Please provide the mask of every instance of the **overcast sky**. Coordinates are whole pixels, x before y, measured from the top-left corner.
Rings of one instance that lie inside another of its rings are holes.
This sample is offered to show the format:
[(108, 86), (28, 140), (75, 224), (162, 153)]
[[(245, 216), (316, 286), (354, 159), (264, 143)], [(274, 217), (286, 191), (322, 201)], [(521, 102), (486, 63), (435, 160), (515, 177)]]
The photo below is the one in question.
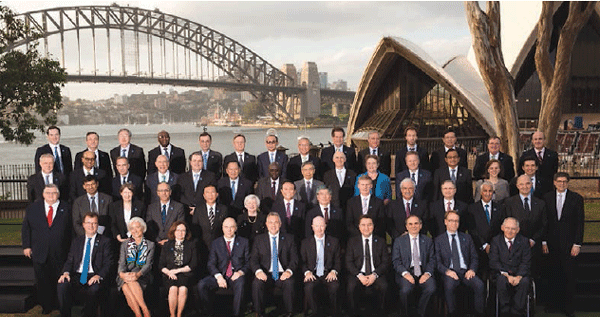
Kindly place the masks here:
[[(457, 55), (467, 55), (471, 40), (465, 16), (463, 2), (268, 2), (210, 2), (140, 1), (125, 2), (117, 1), (119, 5), (152, 9), (158, 8), (162, 12), (182, 17), (212, 28), (240, 42), (277, 67), (291, 62), (299, 69), (304, 61), (315, 61), (320, 72), (328, 72), (329, 82), (342, 79), (347, 81), (350, 89), (355, 90), (376, 44), (383, 36), (396, 36), (405, 38), (417, 44), (440, 64)], [(136, 86), (95, 84), (67, 84), (62, 94), (72, 98), (101, 99), (117, 94), (137, 93), (143, 90), (147, 92), (167, 91), (169, 87), (140, 85)], [(115, 1), (102, 1), (89, 2), (75, 1), (6, 1), (2, 3), (20, 13), (48, 8), (83, 5), (107, 5)], [(182, 92), (189, 88), (175, 88)]]

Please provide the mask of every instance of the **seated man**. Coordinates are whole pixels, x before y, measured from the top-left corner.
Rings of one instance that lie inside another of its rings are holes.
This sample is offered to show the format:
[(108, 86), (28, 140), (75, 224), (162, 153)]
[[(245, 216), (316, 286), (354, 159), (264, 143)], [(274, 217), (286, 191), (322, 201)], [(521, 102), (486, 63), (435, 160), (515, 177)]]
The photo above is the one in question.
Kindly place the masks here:
[(249, 244), (246, 238), (235, 235), (237, 229), (237, 225), (234, 219), (230, 217), (224, 220), (222, 227), (224, 235), (213, 241), (210, 250), (208, 261), (208, 270), (210, 275), (202, 279), (197, 286), (202, 303), (202, 307), (206, 308), (205, 313), (212, 314), (212, 295), (216, 288), (221, 288), (225, 289), (229, 287), (233, 288), (233, 316), (239, 316), (243, 313), (242, 306), (244, 302), (244, 296), (246, 275), (249, 271)]
[(507, 217), (504, 221), (501, 228), (504, 234), (500, 234), (492, 239), (489, 256), (490, 260), (490, 268), (497, 277), (496, 285), (497, 289), (499, 310), (502, 316), (513, 315), (523, 316), (526, 312), (527, 295), (530, 287), (531, 249), (527, 238), (519, 234), (520, 227), (517, 219), (512, 217)]
[(83, 225), (85, 234), (77, 237), (72, 244), (67, 259), (62, 270), (63, 273), (58, 280), (57, 290), (60, 308), (61, 316), (71, 316), (72, 301), (73, 297), (83, 294), (83, 301), (84, 306), (83, 311), (83, 316), (96, 316), (100, 293), (109, 283), (108, 277), (113, 261), (113, 254), (111, 248), (111, 242), (110, 238), (98, 234), (98, 214), (91, 212), (85, 214)]
[(444, 287), (444, 292), (449, 316), (456, 316), (456, 297), (455, 291), (459, 284), (463, 284), (472, 289), (474, 293), (474, 306), (475, 310), (478, 315), (483, 315), (484, 309), (484, 285), (480, 278), (476, 275), (478, 268), (478, 255), (471, 238), (467, 233), (458, 232), (460, 217), (455, 211), (447, 211), (445, 218), (446, 232), (439, 235), (435, 240), (435, 249), (437, 270), (442, 276), (442, 280)]

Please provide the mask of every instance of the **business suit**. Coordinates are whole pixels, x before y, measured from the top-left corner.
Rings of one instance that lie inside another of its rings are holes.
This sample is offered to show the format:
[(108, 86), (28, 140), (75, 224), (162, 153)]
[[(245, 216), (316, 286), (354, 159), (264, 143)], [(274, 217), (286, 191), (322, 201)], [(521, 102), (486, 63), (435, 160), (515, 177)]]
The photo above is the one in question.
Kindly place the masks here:
[(58, 206), (54, 211), (55, 215), (51, 226), (48, 225), (43, 198), (34, 202), (27, 207), (21, 230), (22, 245), (23, 249), (31, 248), (32, 252), (31, 258), (33, 263), (34, 272), (37, 282), (37, 294), (42, 294), (45, 296), (38, 296), (38, 300), (44, 311), (49, 311), (56, 302), (56, 291), (57, 281), (61, 270), (65, 262), (71, 239), (71, 211), (68, 204), (61, 201)]
[[(408, 151), (408, 146), (403, 146), (396, 152), (395, 157), (395, 173), (399, 173), (409, 168), (406, 165), (405, 158)], [(419, 163), (419, 169), (430, 170), (430, 165), (429, 154), (426, 148), (416, 145), (416, 151), (419, 157), (420, 162)]]
[[(265, 177), (269, 176), (268, 170), (268, 166), (271, 164), (269, 155), (270, 155), (268, 151), (259, 154), (257, 158), (258, 175), (259, 179)], [(287, 178), (287, 170), (288, 156), (282, 151), (275, 151), (275, 158), (274, 162), (278, 163), (281, 170), (280, 174), (280, 178)]]
[[(503, 175), (498, 175), (502, 178), (509, 181), (515, 176), (514, 163), (512, 156), (502, 152), (497, 152), (497, 160), (500, 162)], [(488, 171), (484, 168), (490, 159), (490, 152), (485, 152), (477, 157), (473, 171), (473, 179), (475, 180), (484, 179), (484, 174)]]
[(338, 276), (341, 271), (341, 257), (339, 240), (326, 234), (323, 243), (323, 276), (317, 276), (317, 241), (314, 236), (308, 237), (302, 241), (300, 253), (302, 261), (302, 273), (311, 272), (317, 280), (304, 282), (304, 295), (309, 307), (313, 313), (318, 314), (321, 312), (317, 304), (317, 300), (314, 293), (314, 288), (320, 285), (326, 286), (329, 297), (329, 305), (331, 308), (332, 315), (336, 315), (338, 309), (337, 300), (337, 292), (339, 288), (339, 279), (328, 282), (325, 277), (332, 271), (335, 271)]
[[(542, 175), (538, 170), (535, 175), (535, 179), (532, 184), (534, 191), (533, 196), (543, 200), (545, 194), (553, 190), (552, 182), (551, 179), (547, 179), (540, 175)], [(510, 181), (509, 186), (509, 190), (510, 196), (517, 195), (519, 192), (516, 184), (518, 177), (515, 177)]]
[[(85, 214), (91, 211), (91, 201), (87, 193), (74, 200), (72, 208), (72, 220), (74, 232), (77, 237), (85, 233), (82, 224)], [(109, 237), (111, 236), (110, 230), (111, 228), (111, 221), (108, 210), (111, 203), (113, 202), (111, 196), (98, 192), (97, 197), (96, 204), (98, 216), (98, 225), (104, 227), (106, 231), (102, 233)]]
[(316, 193), (317, 188), (324, 185), (322, 182), (313, 178), (311, 181), (310, 200), (307, 194), (306, 187), (306, 183), (304, 179), (299, 180), (294, 182), (296, 189), (296, 194), (294, 198), (301, 201), (305, 203), (307, 210), (312, 209), (312, 207), (318, 204), (317, 197), (317, 191)]
[[(125, 221), (124, 214), (123, 201), (121, 200), (119, 201), (115, 201), (109, 205), (109, 213), (111, 221), (111, 231), (114, 239), (116, 239), (118, 234), (123, 239), (127, 237), (128, 227), (127, 229), (127, 224)], [(139, 217), (145, 219), (146, 208), (144, 204), (140, 200), (134, 199), (132, 203), (130, 219), (134, 217)]]
[[(497, 277), (497, 289), (500, 312), (504, 314), (511, 313), (516, 314), (521, 316), (525, 314), (527, 297), (530, 285), (531, 251), (528, 239), (518, 233), (513, 242), (511, 249), (509, 250), (503, 234), (500, 234), (492, 239), (490, 250), (490, 267)], [(507, 278), (501, 274), (501, 272), (505, 272), (512, 276), (522, 276), (520, 283), (516, 286), (509, 285)], [(514, 293), (513, 298), (513, 303), (510, 303), (511, 295), (510, 293)], [(509, 288), (513, 291), (509, 293)]]
[(525, 173), (522, 169), (522, 163), (526, 157), (535, 157), (538, 162), (538, 171), (543, 175), (548, 175), (548, 178), (552, 178), (554, 174), (558, 171), (559, 163), (558, 157), (558, 153), (553, 150), (544, 147), (544, 154), (541, 161), (539, 159), (537, 155), (537, 151), (533, 148), (523, 152), (519, 160), (519, 164), (518, 175)]
[[(70, 181), (70, 186), (69, 197), (71, 202), (75, 202), (75, 199), (86, 193), (85, 189), (83, 188), (84, 180), (86, 176), (82, 168), (78, 170), (74, 170), (71, 174)], [(110, 195), (112, 194), (110, 180), (111, 179), (107, 179), (106, 173), (102, 170), (97, 168), (93, 168), (92, 176), (95, 176), (98, 182), (98, 191), (106, 194)]]
[[(345, 219), (342, 210), (331, 204), (329, 206), (327, 224), (326, 235), (330, 235), (339, 239), (342, 243), (346, 241)], [(308, 210), (306, 214), (305, 225), (305, 237), (313, 236), (312, 226), (312, 222), (314, 217), (320, 216), (324, 217), (324, 212), (319, 204), (316, 204), (312, 209)]]
[(101, 276), (100, 282), (90, 285), (82, 285), (80, 282), (81, 273), (77, 272), (84, 258), (85, 247), (88, 239), (84, 234), (75, 238), (72, 244), (66, 261), (62, 269), (63, 274), (69, 272), (70, 280), (62, 283), (58, 283), (57, 288), (61, 316), (71, 316), (72, 300), (74, 295), (80, 293), (84, 294), (83, 301), (84, 305), (83, 312), (83, 316), (96, 316), (96, 310), (99, 302), (100, 292), (107, 287), (109, 281), (108, 277), (113, 267), (114, 260), (114, 256), (111, 245), (111, 239), (103, 235), (97, 234), (93, 242), (93, 246), (89, 264), (94, 272), (87, 274), (88, 280), (96, 275)]
[[(129, 144), (129, 150), (127, 156), (130, 166), (129, 171), (143, 179), (145, 179), (146, 175), (146, 164), (144, 150), (140, 147), (133, 144)], [(118, 146), (110, 150), (110, 155), (113, 165), (113, 169), (117, 172), (116, 163), (116, 159), (121, 156), (122, 150), (120, 146)]]
[[(250, 253), (248, 239), (239, 236), (235, 236), (229, 252), (224, 237), (219, 237), (212, 242), (207, 266), (209, 275), (203, 278), (197, 285), (198, 290), (203, 306), (206, 307), (208, 312), (212, 312), (212, 297), (214, 290), (218, 288), (218, 284), (215, 276), (220, 274), (226, 281), (229, 288), (233, 288), (233, 316), (239, 316), (243, 312), (242, 307), (244, 300), (245, 287), (247, 279), (246, 275), (251, 273), (249, 267)], [(225, 275), (230, 262), (232, 273), (243, 271), (244, 274), (233, 280)]]
[(293, 234), (295, 241), (301, 241), (305, 236), (305, 219), (307, 210), (305, 204), (300, 201), (293, 199), (293, 208), (291, 205), (290, 208), (291, 217), (287, 218), (287, 207), (284, 202), (283, 197), (276, 199), (271, 211), (278, 213), (282, 222), (280, 231), (284, 233)]
[(282, 198), (281, 189), (283, 184), (286, 180), (279, 177), (276, 187), (275, 191), (275, 195), (273, 195), (273, 181), (271, 177), (265, 177), (258, 180), (255, 193), (260, 199), (261, 203), (261, 212), (267, 213), (272, 210), (273, 205), (276, 200)]
[[(168, 158), (169, 158), (169, 170), (176, 174), (180, 174), (185, 172), (186, 166), (186, 158), (184, 149), (177, 147), (170, 143), (171, 147)], [(163, 147), (159, 145), (148, 152), (147, 174), (150, 175), (158, 170), (155, 164), (156, 160), (159, 155), (164, 155)]]
[(346, 210), (347, 202), (350, 198), (354, 196), (354, 190), (356, 179), (356, 174), (354, 171), (346, 169), (344, 177), (342, 186), (341, 187), (337, 176), (337, 172), (335, 168), (326, 172), (325, 173), (323, 179), (324, 184), (331, 190), (332, 194), (332, 198), (331, 200), (333, 204), (339, 207), (343, 210)]
[[(153, 173), (148, 175), (145, 182), (145, 198), (146, 204), (154, 203), (159, 201), (159, 198), (157, 194), (157, 188), (159, 183), (163, 182), (163, 179), (159, 179), (159, 175), (157, 171)], [(170, 187), (171, 191), (171, 198), (176, 199), (179, 194), (179, 190), (177, 185), (179, 176), (173, 172), (169, 172), (168, 178), (166, 181)]]
[(147, 223), (150, 240), (158, 242), (162, 240), (166, 240), (168, 231), (172, 224), (176, 221), (184, 221), (184, 216), (183, 205), (171, 199), (168, 205), (165, 223), (163, 225), (161, 211), (162, 205), (160, 201), (150, 204), (147, 209), (146, 221)]
[[(138, 176), (130, 172), (126, 178), (126, 183), (131, 183), (134, 187), (134, 198), (138, 199), (142, 201), (144, 200), (143, 191), (144, 186), (143, 185), (143, 180)], [(120, 174), (112, 179), (112, 193), (113, 201), (121, 200), (122, 198), (120, 193), (120, 189), (123, 184), (122, 181), (122, 177)]]
[(231, 180), (227, 175), (218, 181), (219, 202), (227, 207), (229, 214), (235, 217), (240, 214), (241, 214), (244, 208), (244, 203), (245, 197), (253, 193), (253, 184), (249, 180), (238, 177), (236, 181), (235, 198), (232, 194), (231, 184)]
[[(335, 152), (335, 147), (332, 145), (322, 149), (320, 154), (321, 164), (321, 172), (324, 173), (330, 170), (335, 169), (335, 164), (333, 161), (333, 156)], [(346, 157), (346, 161), (344, 167), (348, 170), (352, 170), (357, 172), (357, 167), (356, 169), (357, 161), (355, 148), (344, 145), (342, 151)]]
[(267, 281), (264, 282), (255, 277), (252, 283), (252, 293), (254, 309), (257, 314), (263, 314), (264, 308), (264, 299), (265, 287), (273, 287), (281, 288), (283, 293), (283, 300), (286, 313), (291, 314), (293, 309), (294, 287), (294, 280), (298, 272), (294, 273), (298, 267), (298, 252), (292, 235), (279, 232), (277, 242), (277, 257), (282, 270), (279, 270), (279, 278), (285, 271), (289, 270), (294, 274), (285, 280), (278, 279), (274, 280), (270, 270), (272, 263), (272, 254), (271, 247), (272, 243), (269, 232), (256, 236), (251, 252), (250, 263), (251, 272), (256, 273), (259, 269), (267, 275)]
[[(420, 262), (420, 266), (422, 275), (427, 273), (431, 276), (425, 283), (421, 284), (418, 283), (420, 276), (415, 276), (412, 264), (412, 257), (410, 236), (408, 233), (400, 236), (394, 240), (392, 252), (392, 262), (395, 273), (395, 277), (396, 281), (399, 285), (400, 300), (403, 306), (404, 315), (408, 317), (409, 306), (408, 297), (413, 291), (415, 287), (421, 288), (421, 294), (417, 304), (417, 311), (420, 316), (425, 316), (430, 297), (435, 292), (436, 286), (433, 276), (435, 267), (434, 246), (432, 239), (422, 234), (418, 235)], [(413, 276), (416, 284), (412, 284), (401, 275), (405, 272)]]
[[(367, 273), (361, 271), (365, 261), (364, 242), (363, 244), (362, 235), (350, 237), (346, 249), (345, 263), (348, 276), (347, 292), (348, 302), (350, 307), (348, 311), (353, 313), (357, 311), (356, 301), (355, 297), (357, 286), (364, 290), (364, 286), (359, 280), (357, 275), (361, 273)], [(372, 272), (378, 276), (374, 283), (369, 286), (377, 293), (378, 303), (377, 308), (383, 312), (385, 307), (385, 296), (387, 289), (386, 275), (390, 266), (390, 256), (387, 250), (385, 239), (371, 234), (371, 257), (373, 264)]]
[[(45, 181), (41, 172), (37, 172), (29, 177), (27, 181), (27, 186), (28, 200), (30, 203), (43, 198), (43, 192), (45, 185)], [(52, 182), (57, 185), (60, 191), (60, 196), (61, 200), (67, 200), (69, 196), (69, 188), (64, 175), (53, 171), (52, 174)]]
[[(429, 210), (432, 224), (430, 228), (428, 228), (432, 236), (435, 237), (444, 232), (445, 232), (446, 228), (444, 222), (444, 218), (446, 211), (447, 207), (444, 203), (444, 198), (436, 201), (429, 204)], [(460, 217), (460, 222), (459, 231), (464, 232), (468, 229), (468, 204), (456, 199), (456, 196), (454, 199), (454, 206), (453, 210), (457, 211)]]
[[(490, 213), (490, 219), (488, 223), (484, 207), (481, 200), (475, 202), (468, 207), (468, 230), (473, 240), (475, 247), (478, 251), (479, 263), (479, 272), (476, 272), (485, 280), (489, 275), (489, 260), (488, 253), (484, 250), (484, 245), (490, 245), (492, 238), (501, 233), (501, 224), (505, 217), (504, 206), (496, 201), (490, 201), (488, 204), (488, 209)], [(465, 221), (461, 217), (461, 222)]]
[[(258, 173), (256, 157), (244, 151), (243, 158), (243, 163), (241, 167), (240, 175), (244, 178), (249, 179), (252, 183), (256, 183), (258, 179)], [(236, 152), (232, 152), (232, 153), (224, 157), (224, 166), (227, 166), (228, 162), (237, 161), (239, 162), (239, 158)], [(224, 171), (223, 176), (226, 176), (226, 173)]]
[[(455, 198), (459, 200), (464, 202), (469, 203), (473, 202), (473, 191), (471, 174), (471, 170), (461, 166), (458, 166), (455, 173), (456, 177), (455, 185), (456, 187), (456, 191)], [(442, 198), (441, 186), (444, 181), (451, 179), (449, 167), (445, 167), (439, 169), (435, 171), (433, 181), (433, 199), (437, 200)]]
[(556, 303), (559, 308), (563, 308), (568, 313), (573, 313), (575, 308), (573, 303), (576, 281), (575, 273), (577, 268), (577, 258), (570, 255), (574, 244), (581, 246), (583, 242), (584, 220), (584, 202), (582, 196), (577, 193), (567, 189), (566, 193), (563, 197), (563, 207), (561, 213), (560, 219), (558, 218), (557, 203), (557, 192), (553, 191), (546, 194), (545, 199), (548, 223), (546, 238), (551, 264), (552, 272), (550, 285), (552, 289), (550, 293), (553, 298), (550, 303)]
[[(395, 239), (407, 231), (406, 226), (406, 206), (401, 195), (397, 200), (393, 200), (387, 206), (386, 214), (387, 218), (387, 227), (386, 229), (392, 239)], [(428, 216), (428, 206), (426, 201), (418, 200), (413, 197), (410, 206), (410, 215), (415, 215), (419, 217), (423, 223), (421, 233), (425, 234), (427, 229), (424, 224)]]
[(201, 170), (199, 178), (195, 188), (194, 183), (193, 171), (189, 171), (183, 174), (179, 175), (178, 180), (177, 186), (179, 191), (179, 198), (181, 203), (188, 207), (195, 205), (199, 205), (205, 201), (203, 195), (205, 187), (209, 185), (217, 186), (216, 176), (212, 172), (205, 170)]
[[(223, 220), (229, 216), (227, 207), (221, 204), (215, 204), (214, 214), (215, 214), (213, 226), (211, 226), (208, 216), (208, 211), (205, 201), (197, 205), (192, 220), (192, 225), (191, 227), (192, 233), (199, 241), (198, 252), (201, 259), (207, 259), (209, 252), (209, 248), (214, 240), (218, 237), (223, 235), (222, 226)], [(202, 270), (207, 269), (200, 264), (200, 269)]]
[[(386, 223), (386, 209), (382, 200), (371, 194), (368, 199), (367, 214), (373, 219), (374, 225), (374, 234), (380, 237), (385, 237)], [(360, 218), (363, 214), (362, 201), (362, 197), (359, 195), (351, 198), (348, 202), (346, 213), (345, 225), (349, 236), (355, 236), (360, 235), (358, 228)]]
[[(430, 162), (430, 170), (433, 174), (437, 169), (444, 167), (447, 168), (448, 166), (445, 160), (446, 148), (443, 146), (432, 152), (429, 162)], [(459, 147), (455, 147), (458, 153), (460, 158), (459, 165), (465, 168), (468, 168), (467, 152), (463, 149)]]
[[(63, 167), (62, 173), (68, 181), (70, 175), (73, 170), (73, 163), (71, 152), (69, 147), (59, 144), (60, 150), (60, 161)], [(53, 149), (51, 148), (49, 144), (46, 144), (37, 148), (34, 159), (35, 171), (37, 173), (41, 171), (41, 167), (39, 163), (39, 158), (44, 154), (49, 153), (54, 155)], [(54, 166), (54, 170), (58, 172), (62, 171), (55, 158)]]
[[(379, 159), (379, 165), (378, 170), (388, 176), (392, 176), (391, 173), (391, 155), (389, 151), (384, 151), (380, 147), (375, 150)], [(371, 149), (368, 147), (360, 151), (359, 150), (357, 161), (357, 168), (359, 169), (358, 174), (366, 172), (365, 159), (367, 155), (371, 154)]]
[(505, 217), (514, 217), (520, 222), (520, 229), (519, 233), (527, 238), (536, 241), (536, 247), (539, 247), (545, 232), (547, 224), (546, 207), (544, 201), (535, 197), (530, 197), (530, 212), (526, 213), (523, 202), (519, 194), (506, 199), (504, 203), (505, 207)]
[[(444, 292), (449, 314), (453, 315), (456, 311), (456, 304), (455, 291), (459, 284), (463, 284), (473, 290), (474, 296), (474, 305), (475, 311), (479, 314), (483, 314), (485, 298), (484, 293), (484, 285), (481, 279), (476, 275), (469, 279), (465, 278), (465, 273), (470, 270), (477, 273), (479, 264), (478, 255), (470, 235), (460, 232), (456, 232), (455, 238), (459, 243), (460, 254), (465, 264), (464, 268), (459, 264), (452, 261), (453, 258), (451, 245), (449, 239), (449, 232), (444, 232), (435, 238), (436, 269), (442, 277)], [(455, 280), (445, 274), (449, 270), (454, 271), (460, 280)]]
[[(433, 187), (433, 180), (431, 172), (423, 168), (419, 168), (416, 173), (416, 179), (417, 183), (415, 187), (414, 193), (414, 197), (419, 200), (431, 201), (432, 197)], [(400, 185), (401, 181), (407, 178), (411, 179), (411, 172), (407, 169), (406, 169), (396, 174), (396, 192), (398, 197), (401, 192)]]
[[(108, 153), (98, 149), (97, 152), (98, 152), (97, 156), (98, 156), (97, 160), (99, 164), (97, 167), (102, 170), (104, 170), (106, 174), (109, 179), (113, 177), (113, 173), (112, 168), (110, 157)], [(76, 153), (73, 168), (74, 170), (81, 169), (83, 166), (82, 161), (82, 157), (84, 152), (88, 151), (88, 149), (84, 149), (83, 151)]]
[[(302, 162), (301, 155), (299, 154), (292, 157), (287, 164), (286, 175), (287, 180), (295, 181), (303, 179), (303, 176), (301, 170)], [(308, 154), (308, 161), (312, 163), (315, 169), (314, 178), (322, 181), (322, 175), (320, 171), (321, 167), (321, 162), (319, 158)]]
[(220, 178), (223, 173), (223, 158), (221, 153), (210, 149), (208, 153), (208, 158), (204, 160), (204, 153), (202, 152), (204, 166), (203, 164), (204, 169), (213, 172), (217, 180), (220, 179)]

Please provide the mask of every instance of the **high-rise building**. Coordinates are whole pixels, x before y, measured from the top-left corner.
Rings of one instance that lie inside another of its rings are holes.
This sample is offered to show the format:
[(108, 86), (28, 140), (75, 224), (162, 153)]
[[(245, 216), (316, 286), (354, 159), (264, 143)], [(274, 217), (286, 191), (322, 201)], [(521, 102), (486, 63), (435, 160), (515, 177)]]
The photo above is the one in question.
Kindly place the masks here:
[(321, 89), (327, 89), (328, 87), (328, 73), (326, 72), (319, 72), (320, 86)]

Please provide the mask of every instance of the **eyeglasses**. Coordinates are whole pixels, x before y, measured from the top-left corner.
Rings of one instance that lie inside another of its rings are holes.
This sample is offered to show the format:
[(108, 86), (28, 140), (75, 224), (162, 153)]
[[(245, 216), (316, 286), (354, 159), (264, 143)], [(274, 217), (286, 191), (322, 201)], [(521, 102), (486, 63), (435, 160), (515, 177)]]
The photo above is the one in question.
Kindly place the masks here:
[(278, 142), (276, 141), (266, 141), (267, 144), (275, 144)]

